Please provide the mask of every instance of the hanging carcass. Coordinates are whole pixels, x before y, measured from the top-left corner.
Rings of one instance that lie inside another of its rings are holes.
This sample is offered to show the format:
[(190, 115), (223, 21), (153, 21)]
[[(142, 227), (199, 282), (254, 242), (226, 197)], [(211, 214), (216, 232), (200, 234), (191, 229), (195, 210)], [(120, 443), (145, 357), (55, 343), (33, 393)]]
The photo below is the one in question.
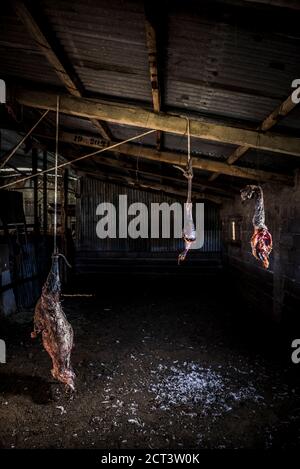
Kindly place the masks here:
[(193, 221), (192, 208), (192, 181), (193, 177), (192, 160), (190, 153), (190, 123), (188, 118), (187, 121), (188, 147), (188, 155), (187, 166), (184, 171), (181, 167), (175, 166), (175, 167), (182, 171), (184, 175), (188, 180), (188, 184), (187, 199), (184, 205), (184, 224), (182, 236), (185, 245), (185, 249), (178, 256), (178, 265), (182, 261), (184, 261), (188, 252), (192, 245), (196, 240), (196, 231), (195, 226)]
[(245, 189), (241, 190), (241, 198), (243, 202), (250, 199), (255, 198), (255, 208), (254, 215), (252, 220), (254, 231), (251, 240), (252, 253), (254, 257), (258, 260), (262, 262), (264, 268), (269, 268), (269, 256), (272, 250), (273, 245), (272, 241), (272, 237), (265, 223), (265, 216), (263, 192), (261, 186), (255, 185), (247, 185)]
[(190, 158), (186, 171), (183, 173), (188, 180), (188, 191), (186, 203), (184, 205), (184, 225), (183, 232), (182, 236), (185, 244), (185, 249), (179, 254), (178, 259), (178, 263), (185, 260), (187, 254), (192, 245), (196, 240), (196, 231), (195, 226), (193, 221), (191, 196), (192, 194), (192, 182), (193, 174), (191, 160)]
[(65, 262), (69, 265), (64, 256), (58, 253), (57, 246), (57, 206), (58, 184), (58, 149), (59, 127), (59, 96), (57, 96), (56, 117), (56, 139), (55, 162), (54, 195), (54, 237), (54, 245), (52, 259), (52, 265), (46, 281), (42, 289), (42, 294), (36, 305), (34, 317), (34, 330), (31, 335), (34, 339), (40, 332), (42, 335), (42, 340), (45, 349), (51, 357), (53, 367), (51, 371), (54, 378), (65, 384), (67, 388), (74, 390), (74, 382), (75, 376), (71, 364), (71, 353), (73, 346), (73, 330), (65, 315), (60, 301), (61, 285), (59, 273), (59, 257), (63, 258)]
[(74, 380), (75, 376), (71, 364), (71, 353), (73, 346), (73, 330), (64, 313), (60, 300), (61, 285), (59, 273), (59, 256), (64, 257), (60, 254), (54, 254), (52, 258), (52, 264), (50, 272), (43, 287), (41, 296), (36, 305), (34, 319), (34, 330), (30, 337), (35, 338), (40, 332), (42, 335), (42, 340), (45, 349), (51, 357), (53, 367), (51, 371), (53, 377), (63, 383), (72, 390), (74, 390)]

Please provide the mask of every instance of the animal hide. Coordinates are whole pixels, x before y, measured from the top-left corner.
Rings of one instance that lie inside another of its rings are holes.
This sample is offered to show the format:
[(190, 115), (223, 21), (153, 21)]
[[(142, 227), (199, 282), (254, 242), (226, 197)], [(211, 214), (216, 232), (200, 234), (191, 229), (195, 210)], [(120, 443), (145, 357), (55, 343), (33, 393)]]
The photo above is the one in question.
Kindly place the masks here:
[(261, 187), (253, 185), (248, 185), (245, 189), (241, 190), (241, 198), (243, 202), (250, 199), (255, 198), (255, 208), (254, 215), (252, 221), (254, 229), (254, 232), (251, 238), (251, 243), (252, 253), (254, 257), (258, 260), (262, 262), (264, 268), (269, 268), (269, 257), (272, 250), (273, 245), (272, 238), (271, 234), (265, 224), (265, 213), (264, 206), (263, 191)]
[(183, 252), (180, 253), (178, 259), (178, 263), (185, 260), (187, 254), (192, 244), (196, 239), (196, 232), (192, 216), (192, 203), (188, 202), (187, 202), (184, 209), (185, 211), (184, 215), (185, 219), (184, 223), (183, 238), (185, 244), (185, 248)]
[(59, 266), (58, 262), (59, 254), (53, 256), (52, 266), (47, 279), (43, 287), (41, 296), (36, 305), (34, 319), (34, 330), (31, 335), (34, 339), (40, 332), (42, 335), (43, 346), (50, 356), (52, 360), (53, 367), (51, 371), (53, 377), (63, 383), (72, 390), (74, 390), (74, 383), (75, 375), (72, 368), (70, 360), (73, 343), (73, 330), (64, 313), (60, 300), (61, 285), (59, 274)]
[(193, 173), (192, 171), (191, 160), (184, 174), (186, 178), (187, 176), (188, 182), (188, 189), (187, 200), (184, 206), (184, 227), (182, 236), (185, 244), (185, 250), (179, 254), (178, 259), (178, 265), (182, 261), (184, 261), (188, 252), (191, 247), (192, 243), (196, 241), (196, 231), (195, 226), (193, 221), (191, 196), (192, 194), (192, 183)]

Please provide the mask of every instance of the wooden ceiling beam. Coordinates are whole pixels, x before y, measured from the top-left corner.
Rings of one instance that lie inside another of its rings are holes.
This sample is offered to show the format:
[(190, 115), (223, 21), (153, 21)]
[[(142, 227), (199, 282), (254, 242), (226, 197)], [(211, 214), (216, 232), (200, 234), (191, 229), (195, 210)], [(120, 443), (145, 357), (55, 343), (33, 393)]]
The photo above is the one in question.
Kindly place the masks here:
[[(154, 170), (152, 171), (147, 171), (140, 169), (137, 172), (136, 166), (128, 163), (119, 159), (115, 160), (101, 154), (92, 158), (93, 162), (101, 165), (135, 173), (139, 176), (160, 179), (160, 183), (163, 185), (163, 181), (169, 181), (176, 184), (182, 185), (186, 185), (186, 178), (174, 177), (170, 176), (159, 173)], [(221, 196), (227, 198), (233, 198), (233, 191), (223, 189), (219, 188), (214, 185), (210, 185), (206, 183), (199, 183), (198, 178), (196, 173), (194, 176), (193, 187), (195, 191), (203, 192), (207, 190), (214, 191), (216, 196)], [(66, 156), (69, 158), (69, 155)], [(97, 171), (96, 166), (95, 169)], [(45, 136), (38, 136), (41, 137)]]
[[(217, 172), (231, 176), (253, 180), (277, 182), (277, 183), (293, 185), (293, 177), (271, 172), (236, 166), (231, 166), (226, 163), (215, 161), (194, 156), (193, 159), (193, 169), (206, 171)], [(127, 143), (113, 149), (113, 151), (135, 158), (141, 158), (146, 160), (186, 167), (186, 155), (168, 151), (158, 151), (152, 148), (130, 143)], [(103, 142), (94, 138), (80, 134), (75, 134), (67, 132), (60, 132), (60, 141), (71, 144), (75, 144), (99, 149), (103, 148)]]
[[(92, 99), (80, 98), (72, 96), (64, 95), (60, 97), (60, 111), (66, 114), (85, 118), (101, 120), (143, 128), (163, 131), (180, 135), (186, 135), (187, 121), (185, 117), (171, 114), (163, 113), (158, 114), (148, 110), (138, 107), (134, 107)], [(198, 138), (210, 141), (241, 145), (282, 154), (300, 156), (300, 139), (294, 137), (277, 134), (263, 134), (258, 131), (207, 122), (202, 120), (190, 119), (190, 131), (191, 137)], [(17, 101), (21, 104), (31, 107), (54, 110), (56, 109), (56, 94), (51, 92), (44, 92), (22, 89), (18, 89), (15, 94)]]
[[(153, 108), (154, 112), (158, 113), (161, 112), (161, 87), (159, 82), (158, 59), (158, 44), (157, 25), (154, 21), (154, 16), (152, 13), (153, 3), (149, 4), (146, 0), (145, 5), (145, 23), (146, 41), (148, 53), (149, 68), (151, 88)], [(160, 150), (162, 141), (162, 132), (158, 130), (157, 134), (157, 149)]]
[[(297, 104), (293, 101), (292, 94), (284, 101), (267, 116), (262, 123), (257, 129), (259, 131), (265, 132), (269, 130), (278, 123), (278, 121), (285, 117), (288, 114), (295, 108)], [(245, 154), (251, 147), (246, 145), (238, 146), (234, 151), (229, 157), (227, 161), (228, 164), (231, 165), (233, 164)], [(215, 173), (210, 177), (210, 181), (214, 180), (218, 177), (220, 173)]]

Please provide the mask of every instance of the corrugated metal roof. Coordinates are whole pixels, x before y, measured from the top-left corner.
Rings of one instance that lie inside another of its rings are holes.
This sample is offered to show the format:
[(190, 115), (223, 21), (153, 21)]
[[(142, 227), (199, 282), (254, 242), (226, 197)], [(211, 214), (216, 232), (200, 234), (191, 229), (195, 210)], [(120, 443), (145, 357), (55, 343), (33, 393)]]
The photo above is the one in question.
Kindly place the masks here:
[(272, 171), (274, 172), (290, 174), (292, 169), (296, 169), (299, 168), (299, 158), (266, 152), (257, 151), (256, 149), (251, 149), (239, 159), (235, 164), (246, 167), (251, 167), (255, 169), (262, 170)]
[(0, 24), (0, 52), (1, 78), (14, 77), (19, 81), (26, 80), (36, 83), (48, 84), (55, 86), (61, 86), (60, 81), (47, 60), (38, 48), (21, 22), (16, 16), (8, 2), (1, 3)]
[[(114, 124), (110, 124), (110, 128), (113, 135), (115, 139), (120, 140), (125, 140), (148, 131), (149, 129), (134, 127), (135, 126), (130, 126)], [(135, 143), (142, 143), (140, 144), (155, 146), (156, 141), (156, 137), (154, 133), (141, 138), (136, 140)]]
[[(217, 10), (210, 15), (202, 14), (202, 2), (168, 2), (166, 44), (159, 44), (164, 50), (163, 75), (164, 79), (163, 110), (201, 117), (205, 115), (218, 120), (231, 120), (244, 125), (256, 126), (279, 104), (290, 94), (292, 79), (300, 77), (300, 36), (288, 31), (280, 32), (266, 24), (266, 31), (257, 30), (255, 22), (245, 27), (244, 21), (227, 20), (227, 15), (219, 15)], [(137, 0), (88, 0), (82, 1), (60, 0), (43, 0), (39, 3), (50, 27), (82, 83), (87, 93), (116, 99), (121, 102), (134, 101), (151, 108), (152, 102), (145, 31), (144, 3)], [(2, 76), (63, 88), (56, 74), (9, 5), (4, 3), (0, 17), (0, 59)], [(224, 161), (234, 150), (234, 146), (192, 139), (192, 150), (195, 154)], [(260, 153), (261, 167), (286, 172), (298, 166), (296, 159)], [(72, 131), (95, 133), (95, 129), (88, 120), (67, 116), (61, 116), (61, 126)], [(186, 152), (187, 138), (164, 133), (164, 147), (170, 150)], [(295, 110), (277, 126), (279, 130), (296, 132), (300, 127), (300, 108)], [(142, 132), (142, 129), (109, 123), (114, 138), (122, 140)], [(240, 164), (256, 166), (257, 152), (249, 152), (240, 160)], [(157, 138), (154, 134), (143, 139), (142, 144), (155, 146)], [(224, 12), (228, 6), (223, 5)]]
[(168, 56), (166, 79), (165, 87), (167, 91), (166, 100), (166, 106), (179, 107), (199, 111), (258, 122), (262, 120), (284, 99), (290, 94), (292, 80), (300, 75), (300, 54), (299, 41), (287, 38), (274, 34), (266, 34), (258, 39), (254, 27), (252, 33), (244, 29), (223, 23), (215, 23), (187, 13), (179, 15), (171, 13), (169, 17)]
[[(226, 160), (234, 150), (236, 147), (232, 145), (226, 145), (221, 143), (191, 138), (191, 152), (197, 156), (210, 157), (222, 160)], [(164, 143), (167, 149), (187, 153), (187, 137), (170, 134), (165, 134)]]
[(149, 77), (148, 56), (145, 38), (145, 29), (143, 3), (117, 1), (94, 2), (88, 1), (83, 3), (67, 1), (61, 2), (54, 2), (46, 0), (44, 4), (46, 14), (55, 33), (75, 68), (77, 74), (87, 91), (106, 95), (151, 102), (151, 89)]

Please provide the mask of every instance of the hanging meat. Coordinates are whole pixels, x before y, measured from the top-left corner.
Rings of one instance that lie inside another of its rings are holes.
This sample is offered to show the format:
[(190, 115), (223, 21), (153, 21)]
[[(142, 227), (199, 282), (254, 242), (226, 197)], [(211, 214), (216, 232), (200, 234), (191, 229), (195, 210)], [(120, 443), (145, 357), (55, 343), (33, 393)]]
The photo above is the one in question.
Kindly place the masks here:
[(191, 247), (192, 243), (196, 241), (196, 231), (195, 226), (193, 221), (192, 210), (192, 203), (191, 199), (192, 193), (192, 182), (193, 174), (192, 165), (192, 161), (189, 157), (187, 168), (184, 172), (184, 176), (188, 179), (188, 187), (187, 200), (184, 206), (184, 221), (183, 238), (185, 245), (184, 251), (179, 254), (178, 259), (178, 265), (182, 261), (184, 261), (188, 252)]
[(263, 191), (261, 187), (256, 185), (247, 185), (245, 189), (241, 190), (241, 198), (243, 202), (250, 199), (255, 199), (255, 210), (254, 215), (252, 221), (254, 229), (254, 232), (251, 239), (252, 255), (258, 260), (262, 262), (263, 266), (267, 269), (269, 266), (269, 256), (272, 250), (273, 245), (272, 241), (272, 237), (265, 223), (265, 215), (264, 204)]
[(53, 377), (66, 385), (70, 390), (74, 390), (74, 383), (75, 375), (72, 368), (70, 359), (73, 345), (73, 330), (64, 313), (60, 300), (61, 286), (59, 272), (59, 256), (64, 257), (62, 254), (54, 254), (52, 258), (52, 267), (45, 283), (43, 287), (41, 296), (35, 308), (34, 323), (34, 331), (30, 334), (33, 339), (40, 333), (42, 334), (42, 340), (45, 349), (51, 357), (53, 367), (51, 371)]

